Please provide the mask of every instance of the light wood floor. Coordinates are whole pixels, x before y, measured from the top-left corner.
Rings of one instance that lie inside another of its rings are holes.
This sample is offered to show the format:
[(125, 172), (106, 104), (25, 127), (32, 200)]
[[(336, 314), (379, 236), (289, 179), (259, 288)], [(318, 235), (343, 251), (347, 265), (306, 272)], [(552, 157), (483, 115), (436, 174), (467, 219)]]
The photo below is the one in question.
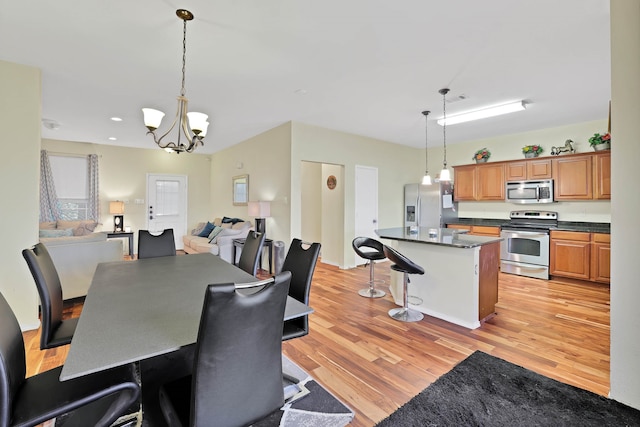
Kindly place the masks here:
[[(310, 300), (315, 312), (310, 318), (310, 335), (283, 343), (283, 352), (355, 411), (354, 426), (371, 426), (391, 413), (474, 351), (480, 350), (558, 380), (607, 396), (609, 389), (609, 286), (573, 281), (544, 281), (500, 273), (497, 315), (474, 331), (426, 316), (424, 320), (416, 323), (397, 322), (387, 315), (387, 311), (395, 306), (388, 294), (383, 299), (365, 299), (356, 293), (368, 279), (368, 267), (343, 270), (319, 262), (315, 271)], [(60, 365), (66, 356), (67, 348), (54, 349), (43, 352), (38, 349), (38, 331), (24, 333), (27, 351), (28, 375)], [(389, 262), (376, 264), (376, 277), (389, 281)], [(69, 315), (78, 315), (82, 307), (80, 303), (68, 308)]]

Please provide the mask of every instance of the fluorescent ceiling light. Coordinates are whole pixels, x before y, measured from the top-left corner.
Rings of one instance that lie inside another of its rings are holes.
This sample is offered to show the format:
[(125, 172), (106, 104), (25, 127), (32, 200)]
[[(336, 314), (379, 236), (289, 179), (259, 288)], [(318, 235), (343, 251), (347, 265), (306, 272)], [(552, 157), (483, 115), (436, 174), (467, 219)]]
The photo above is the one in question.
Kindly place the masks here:
[[(446, 125), (451, 125), (476, 120), (510, 113), (525, 110), (525, 105), (523, 101), (516, 101), (518, 102), (511, 103), (489, 108), (469, 112), (447, 117), (446, 120)], [(445, 124), (445, 118), (437, 120), (437, 123), (442, 126)]]

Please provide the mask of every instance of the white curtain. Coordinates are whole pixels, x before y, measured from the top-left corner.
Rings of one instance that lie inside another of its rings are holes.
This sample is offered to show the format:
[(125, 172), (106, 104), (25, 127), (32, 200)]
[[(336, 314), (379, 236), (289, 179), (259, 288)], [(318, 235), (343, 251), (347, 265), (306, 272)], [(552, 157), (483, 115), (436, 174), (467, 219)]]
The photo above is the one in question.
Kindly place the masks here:
[(60, 213), (58, 207), (57, 199), (53, 177), (49, 160), (48, 154), (46, 150), (41, 150), (40, 184), (40, 222), (55, 221), (60, 218)]
[(88, 210), (87, 217), (99, 222), (100, 220), (99, 184), (99, 178), (98, 155), (92, 154), (87, 156), (88, 166), (87, 170), (88, 172)]

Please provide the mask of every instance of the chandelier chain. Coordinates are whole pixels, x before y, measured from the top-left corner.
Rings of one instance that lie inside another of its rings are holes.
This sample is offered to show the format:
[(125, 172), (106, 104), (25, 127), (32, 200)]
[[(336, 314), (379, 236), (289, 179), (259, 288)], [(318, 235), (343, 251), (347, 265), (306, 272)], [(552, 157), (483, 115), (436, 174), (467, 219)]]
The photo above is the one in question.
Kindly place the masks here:
[(187, 21), (183, 19), (183, 46), (182, 67), (182, 77), (181, 96), (185, 96), (185, 85), (186, 63), (186, 31)]

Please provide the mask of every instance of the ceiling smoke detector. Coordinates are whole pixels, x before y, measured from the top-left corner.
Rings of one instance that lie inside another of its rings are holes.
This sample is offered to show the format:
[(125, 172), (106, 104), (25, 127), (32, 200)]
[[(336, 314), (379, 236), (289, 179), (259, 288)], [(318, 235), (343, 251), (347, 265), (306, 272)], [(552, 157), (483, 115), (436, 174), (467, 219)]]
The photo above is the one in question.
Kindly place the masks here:
[(42, 119), (42, 123), (44, 127), (50, 130), (56, 130), (60, 128), (60, 123), (55, 120), (51, 119)]

